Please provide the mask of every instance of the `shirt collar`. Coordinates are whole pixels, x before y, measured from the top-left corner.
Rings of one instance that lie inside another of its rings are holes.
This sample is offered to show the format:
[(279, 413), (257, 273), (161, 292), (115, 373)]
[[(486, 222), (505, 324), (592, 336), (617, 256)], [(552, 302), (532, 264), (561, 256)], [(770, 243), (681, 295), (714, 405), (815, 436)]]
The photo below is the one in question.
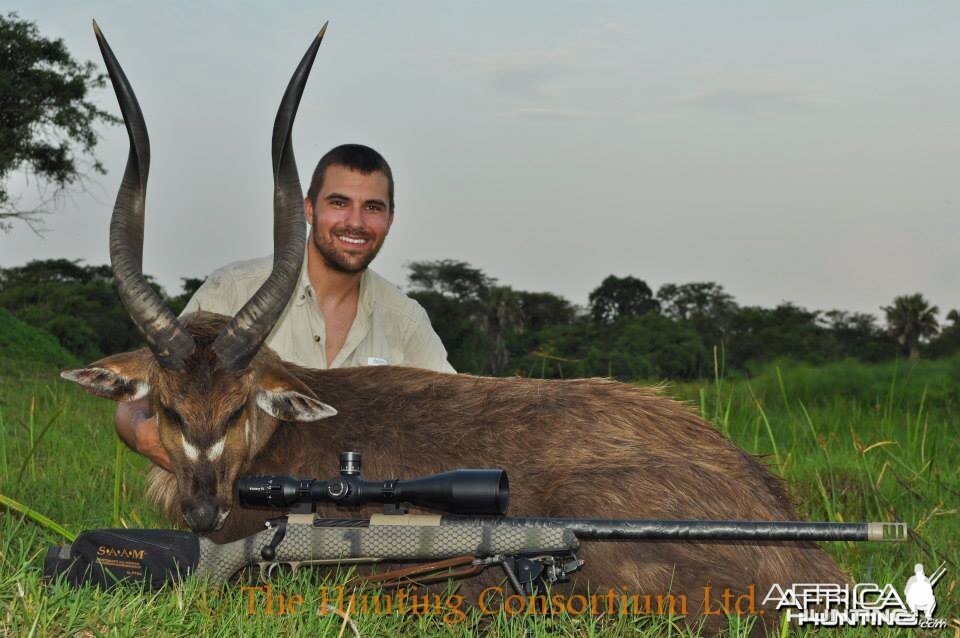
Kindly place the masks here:
[(298, 284), (294, 294), (294, 305), (301, 306), (309, 300), (313, 300), (314, 296), (314, 292), (309, 278), (308, 269), (308, 257), (306, 248), (305, 246)]
[[(369, 267), (363, 271), (361, 276), (357, 315), (369, 316), (373, 310), (374, 300), (372, 276)], [(309, 301), (315, 303), (315, 293), (309, 278), (308, 267), (308, 257), (306, 247), (299, 277), (299, 282), (295, 292), (294, 305), (301, 306)]]

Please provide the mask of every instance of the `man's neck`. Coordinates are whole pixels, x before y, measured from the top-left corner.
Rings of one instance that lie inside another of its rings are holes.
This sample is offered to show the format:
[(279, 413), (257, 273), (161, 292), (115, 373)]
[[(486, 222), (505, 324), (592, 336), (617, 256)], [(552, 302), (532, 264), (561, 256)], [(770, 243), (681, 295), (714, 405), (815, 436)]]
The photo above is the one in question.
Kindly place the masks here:
[(355, 302), (359, 296), (360, 285), (363, 273), (345, 273), (328, 266), (315, 247), (310, 246), (307, 252), (307, 269), (310, 282), (316, 296), (316, 301), (322, 306), (338, 306), (345, 302)]

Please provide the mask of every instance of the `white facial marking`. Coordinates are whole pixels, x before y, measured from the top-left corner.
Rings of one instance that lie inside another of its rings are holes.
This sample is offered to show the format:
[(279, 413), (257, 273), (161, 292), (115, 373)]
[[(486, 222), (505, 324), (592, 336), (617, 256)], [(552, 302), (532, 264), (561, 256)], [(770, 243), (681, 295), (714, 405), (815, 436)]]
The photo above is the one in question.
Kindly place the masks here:
[(199, 449), (195, 446), (186, 441), (186, 439), (181, 432), (181, 437), (182, 441), (183, 449), (186, 456), (190, 461), (198, 461), (200, 454)]
[(225, 436), (211, 446), (210, 447), (207, 452), (207, 458), (211, 461), (215, 461), (221, 456), (224, 449), (225, 441)]
[(251, 431), (252, 433), (250, 419), (248, 418), (245, 422), (245, 441), (249, 444), (251, 437)]
[(128, 401), (135, 401), (143, 398), (149, 394), (150, 388), (149, 384), (143, 381), (137, 381), (135, 385), (136, 385), (136, 391), (133, 397)]

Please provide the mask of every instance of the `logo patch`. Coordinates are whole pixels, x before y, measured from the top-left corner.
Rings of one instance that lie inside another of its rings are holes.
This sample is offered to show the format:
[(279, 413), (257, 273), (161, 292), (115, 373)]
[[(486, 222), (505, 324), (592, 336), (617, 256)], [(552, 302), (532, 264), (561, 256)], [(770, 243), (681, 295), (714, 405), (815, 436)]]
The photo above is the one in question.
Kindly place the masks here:
[(841, 585), (833, 583), (798, 583), (785, 588), (775, 584), (771, 589), (762, 603), (772, 602), (791, 621), (796, 621), (798, 625), (835, 627), (842, 626), (869, 626), (910, 627), (928, 629), (944, 629), (947, 625), (946, 620), (932, 617), (937, 603), (933, 588), (946, 572), (945, 561), (928, 577), (924, 572), (924, 566), (918, 563), (914, 567), (914, 574), (906, 581), (902, 596), (893, 584), (859, 583), (852, 585)]

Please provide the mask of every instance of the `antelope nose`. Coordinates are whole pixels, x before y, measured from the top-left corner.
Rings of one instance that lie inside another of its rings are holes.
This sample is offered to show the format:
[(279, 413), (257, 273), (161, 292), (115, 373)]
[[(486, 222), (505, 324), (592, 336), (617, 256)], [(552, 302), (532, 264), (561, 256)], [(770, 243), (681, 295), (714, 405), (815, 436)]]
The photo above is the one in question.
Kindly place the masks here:
[(217, 508), (213, 502), (202, 502), (192, 506), (184, 508), (184, 515), (191, 528), (196, 532), (205, 532), (213, 530), (218, 521)]

